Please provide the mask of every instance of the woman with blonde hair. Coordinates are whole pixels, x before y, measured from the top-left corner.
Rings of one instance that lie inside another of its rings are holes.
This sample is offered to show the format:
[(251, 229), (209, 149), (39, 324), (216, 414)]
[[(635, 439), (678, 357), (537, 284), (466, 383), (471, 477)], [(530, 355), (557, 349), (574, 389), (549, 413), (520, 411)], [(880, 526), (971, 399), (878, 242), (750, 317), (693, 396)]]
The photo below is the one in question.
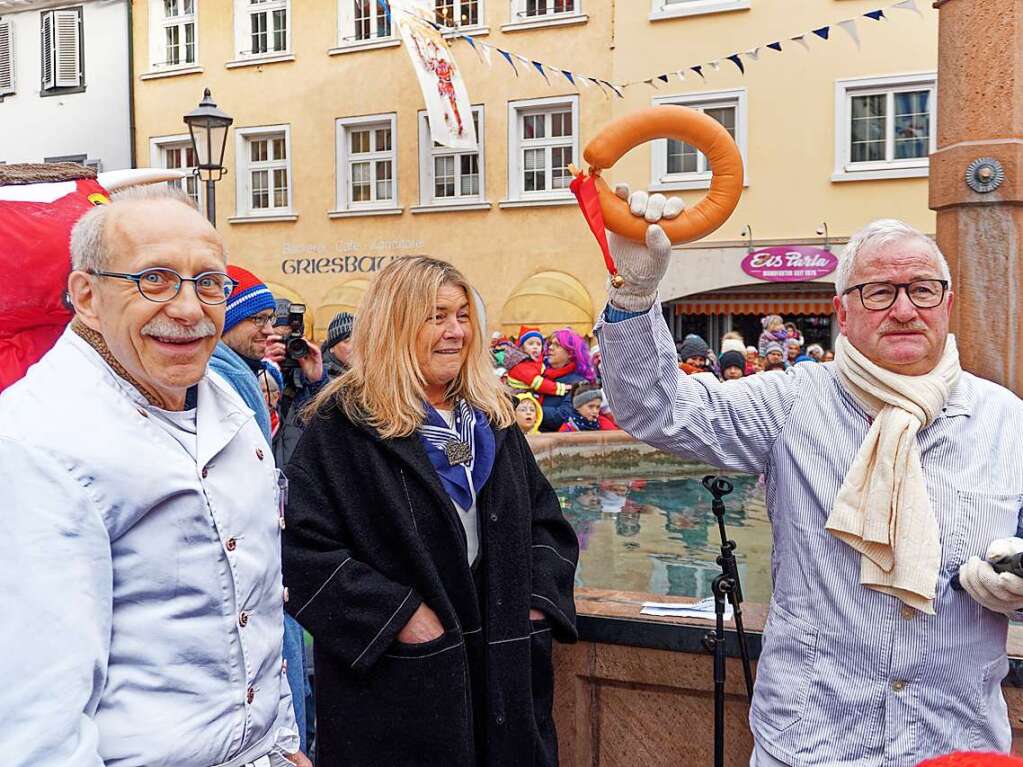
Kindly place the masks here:
[(314, 635), (318, 763), (329, 765), (556, 766), (557, 744), (552, 715), (553, 685), (551, 637), (570, 642), (576, 639), (573, 585), (578, 543), (513, 416), (511, 403), (493, 374), (470, 285), (452, 265), (428, 257), (414, 256), (395, 259), (379, 272), (363, 298), (352, 338), (351, 369), (323, 390), (311, 404), (309, 425), (287, 468), (290, 490), (284, 541), (284, 572), (289, 591), (288, 610)]

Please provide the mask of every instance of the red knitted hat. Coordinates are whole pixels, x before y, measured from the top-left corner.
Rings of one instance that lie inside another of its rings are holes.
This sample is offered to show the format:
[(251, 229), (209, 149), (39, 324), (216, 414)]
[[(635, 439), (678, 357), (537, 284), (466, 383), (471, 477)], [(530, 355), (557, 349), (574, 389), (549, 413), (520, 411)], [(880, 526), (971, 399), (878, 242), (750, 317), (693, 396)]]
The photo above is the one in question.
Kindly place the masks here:
[(997, 753), (967, 752), (958, 752), (934, 758), (920, 763), (917, 767), (1023, 767), (1023, 759), (1008, 755)]

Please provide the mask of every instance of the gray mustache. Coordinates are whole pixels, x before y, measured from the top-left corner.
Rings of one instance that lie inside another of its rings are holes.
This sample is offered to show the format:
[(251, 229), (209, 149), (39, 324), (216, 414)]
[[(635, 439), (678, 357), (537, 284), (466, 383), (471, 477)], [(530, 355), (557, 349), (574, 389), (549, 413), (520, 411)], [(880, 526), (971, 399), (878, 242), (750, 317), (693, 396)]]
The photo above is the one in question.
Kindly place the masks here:
[(214, 323), (205, 317), (193, 326), (184, 326), (162, 317), (158, 317), (145, 324), (141, 330), (142, 335), (191, 341), (216, 335), (217, 331)]

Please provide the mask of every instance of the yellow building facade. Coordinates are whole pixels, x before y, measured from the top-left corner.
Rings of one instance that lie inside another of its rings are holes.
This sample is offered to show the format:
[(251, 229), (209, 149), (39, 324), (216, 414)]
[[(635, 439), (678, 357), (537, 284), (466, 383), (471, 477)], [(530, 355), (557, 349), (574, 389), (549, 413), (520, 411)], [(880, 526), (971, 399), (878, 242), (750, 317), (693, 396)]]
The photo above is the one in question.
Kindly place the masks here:
[[(475, 39), (494, 47), (488, 57), (459, 40), (452, 43), (467, 85), (481, 139), (479, 154), (434, 148), (425, 122), (423, 98), (396, 29), (372, 0), (136, 0), (133, 5), (135, 143), (139, 164), (186, 168), (192, 163), (181, 116), (195, 107), (205, 86), (234, 121), (224, 157), (229, 173), (217, 186), (218, 227), (228, 243), (231, 261), (251, 269), (282, 295), (306, 303), (318, 339), (336, 310), (353, 307), (375, 272), (392, 256), (421, 253), (451, 261), (467, 275), (485, 303), (490, 331), (514, 332), (522, 324), (588, 329), (604, 305), (606, 274), (599, 252), (567, 188), (566, 162), (579, 161), (587, 140), (618, 115), (656, 103), (681, 103), (708, 112), (732, 131), (744, 155), (747, 181), (743, 197), (728, 223), (700, 242), (679, 247), (661, 291), (676, 334), (697, 330), (711, 336), (739, 327), (751, 344), (752, 319), (772, 307), (793, 318), (813, 316), (817, 335), (831, 332), (826, 305), (829, 277), (792, 285), (763, 282), (740, 268), (748, 250), (771, 246), (832, 246), (836, 253), (850, 234), (871, 219), (894, 216), (931, 233), (934, 219), (927, 207), (927, 154), (934, 146), (937, 11), (889, 9), (881, 21), (862, 16), (878, 4), (851, 0), (436, 0), (440, 20), (457, 20)], [(661, 141), (631, 151), (605, 176), (697, 201), (710, 183), (704, 158), (688, 146)], [(574, 86), (555, 69), (548, 80), (517, 59), (517, 76), (495, 48), (614, 83), (670, 76), (626, 88), (621, 99), (598, 87)], [(790, 37), (853, 17), (861, 48), (845, 30), (832, 25), (827, 42), (811, 32), (800, 43)], [(742, 51), (745, 74), (724, 57)], [(764, 46), (779, 41), (782, 52)]]

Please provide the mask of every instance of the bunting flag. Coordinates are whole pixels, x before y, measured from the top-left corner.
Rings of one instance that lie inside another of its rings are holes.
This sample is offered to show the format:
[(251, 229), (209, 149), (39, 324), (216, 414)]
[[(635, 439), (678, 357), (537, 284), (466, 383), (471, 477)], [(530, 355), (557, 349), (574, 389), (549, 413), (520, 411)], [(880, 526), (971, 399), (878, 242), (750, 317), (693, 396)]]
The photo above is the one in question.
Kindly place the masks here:
[(915, 0), (904, 0), (896, 3), (891, 7), (900, 9), (911, 10), (923, 19), (923, 16), (917, 6)]
[(851, 19), (838, 22), (837, 25), (849, 35), (859, 51), (861, 48), (861, 44), (855, 22), (856, 21)]
[(478, 149), (472, 114), (471, 103), (460, 71), (442, 33), (431, 24), (423, 24), (422, 21), (430, 22), (436, 11), (431, 0), (390, 0), (392, 9), (401, 11), (397, 23), (403, 43), (417, 76), (426, 105), (431, 136), (434, 141), (446, 147), (461, 149)]
[(550, 81), (545, 71), (544, 70), (543, 65), (539, 62), (535, 60), (531, 62), (532, 64), (547, 83), (550, 86)]
[[(440, 36), (444, 35), (456, 39), (462, 37), (488, 67), (492, 66), (492, 54), (495, 49), (519, 77), (517, 59), (528, 69), (534, 70), (550, 85), (549, 71), (560, 72), (576, 89), (588, 89), (595, 85), (606, 98), (611, 93), (624, 99), (624, 90), (631, 86), (647, 85), (657, 90), (659, 83), (669, 84), (671, 75), (676, 75), (680, 81), (686, 81), (686, 72), (693, 72), (706, 82), (706, 67), (718, 72), (722, 61), (731, 61), (743, 76), (747, 62), (758, 62), (761, 49), (767, 48), (779, 53), (783, 53), (783, 40), (777, 40), (728, 54), (706, 62), (684, 66), (672, 72), (654, 75), (635, 81), (616, 83), (528, 57), (520, 53), (499, 48), (454, 28), (441, 26), (434, 21), (435, 15), (424, 15), (422, 10), (412, 13), (407, 6), (432, 6), (431, 0), (392, 0), (389, 7), (387, 0), (377, 0), (387, 13), (391, 14), (391, 7), (428, 27)], [(862, 45), (855, 17), (826, 24), (792, 36), (787, 39), (802, 46), (808, 52), (812, 52), (808, 41), (811, 35), (830, 42), (832, 27), (839, 26), (860, 50)], [(899, 0), (891, 5), (866, 12), (859, 16), (876, 21), (886, 20), (889, 9), (908, 10), (924, 18), (915, 0)]]

